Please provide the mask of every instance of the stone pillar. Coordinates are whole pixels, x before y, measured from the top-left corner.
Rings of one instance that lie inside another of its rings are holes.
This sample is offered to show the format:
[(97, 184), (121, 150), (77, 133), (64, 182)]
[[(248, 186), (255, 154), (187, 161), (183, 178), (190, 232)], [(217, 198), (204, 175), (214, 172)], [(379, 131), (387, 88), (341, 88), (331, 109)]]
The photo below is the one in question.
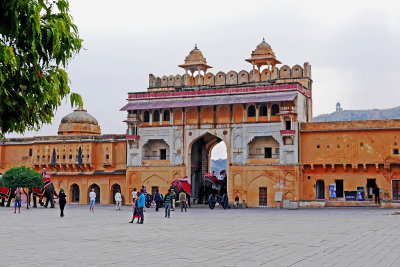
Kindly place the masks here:
[(246, 112), (247, 112), (246, 106), (247, 105), (243, 104), (243, 122), (246, 122), (247, 120)]
[(233, 105), (231, 103), (230, 108), (230, 123), (234, 123), (233, 109)]
[(199, 65), (198, 70), (198, 84), (200, 87), (201, 83), (201, 70)]
[(258, 122), (259, 118), (259, 104), (257, 104), (255, 105), (256, 111), (256, 122)]
[(153, 111), (149, 111), (149, 125), (152, 126), (153, 116)]
[(160, 117), (159, 120), (160, 118), (159, 125), (162, 126), (163, 118), (163, 112), (160, 111), (159, 113), (160, 115)]
[(170, 125), (173, 125), (174, 124), (173, 113), (173, 109), (168, 110), (170, 111)]
[(268, 122), (270, 122), (271, 118), (271, 106), (269, 103), (267, 106), (267, 110)]

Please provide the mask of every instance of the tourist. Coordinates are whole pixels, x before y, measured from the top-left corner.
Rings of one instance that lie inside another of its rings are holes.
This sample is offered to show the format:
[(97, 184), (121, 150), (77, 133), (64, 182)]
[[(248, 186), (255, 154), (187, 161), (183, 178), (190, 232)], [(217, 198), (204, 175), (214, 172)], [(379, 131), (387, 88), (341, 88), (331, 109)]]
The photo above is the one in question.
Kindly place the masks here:
[(236, 195), (235, 200), (235, 207), (238, 208), (239, 204), (239, 199), (238, 195)]
[(145, 196), (143, 192), (143, 190), (141, 190), (141, 192), (139, 196), (137, 204), (138, 206), (138, 210), (140, 217), (140, 223), (139, 221), (136, 223), (143, 224), (144, 220), (144, 212), (145, 200)]
[(115, 198), (116, 206), (116, 210), (120, 210), (122, 198), (121, 194), (119, 189), (117, 189), (117, 191), (114, 198)]
[(380, 191), (378, 185), (375, 185), (374, 191), (375, 197), (375, 202), (376, 204), (380, 203), (378, 204), (382, 203), (380, 201)]
[(135, 209), (135, 205), (137, 198), (137, 192), (135, 187), (132, 192), (132, 197), (133, 207), (133, 211)]
[(90, 194), (89, 192), (90, 204), (90, 211), (93, 212), (94, 212), (94, 208), (96, 199), (96, 194), (94, 188), (92, 188)]
[(63, 188), (60, 188), (59, 195), (59, 204), (60, 210), (61, 214), (60, 212), (60, 217), (64, 217), (64, 210), (66, 203), (66, 195)]
[(171, 204), (172, 200), (172, 196), (171, 189), (168, 189), (168, 193), (166, 194), (164, 198), (165, 208), (165, 216), (166, 218), (168, 214), (168, 218), (170, 218)]
[[(138, 223), (140, 218), (139, 214), (139, 210), (138, 205), (133, 204), (133, 215), (132, 220), (128, 223), (133, 223), (135, 218), (138, 218)], [(135, 196), (134, 203), (136, 203), (137, 203), (137, 201), (140, 195), (140, 192), (135, 192), (136, 198)]]
[(179, 196), (180, 203), (181, 209), (181, 211), (182, 213), (184, 208), (186, 213), (187, 212), (186, 201), (186, 193), (183, 191), (182, 190)]
[(172, 201), (172, 211), (175, 211), (175, 206), (176, 196), (176, 192), (175, 194), (174, 189), (171, 189)]
[(154, 194), (154, 198), (156, 205), (156, 212), (158, 212), (162, 202), (162, 198), (161, 194), (160, 194), (158, 189), (157, 188), (155, 195)]
[(18, 206), (18, 213), (20, 213), (21, 203), (21, 196), (22, 192), (20, 188), (18, 188), (20, 187), (16, 188), (15, 195), (15, 200), (14, 204), (15, 208), (14, 213), (16, 213), (16, 210)]

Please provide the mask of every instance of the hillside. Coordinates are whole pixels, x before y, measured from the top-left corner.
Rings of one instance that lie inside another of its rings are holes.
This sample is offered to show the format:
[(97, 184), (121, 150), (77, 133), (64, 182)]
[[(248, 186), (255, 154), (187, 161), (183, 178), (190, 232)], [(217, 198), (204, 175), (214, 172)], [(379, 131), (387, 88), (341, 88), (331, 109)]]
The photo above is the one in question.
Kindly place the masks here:
[(344, 110), (340, 107), (340, 103), (337, 103), (335, 112), (329, 114), (325, 114), (319, 115), (313, 118), (314, 123), (315, 122), (340, 121), (368, 120), (391, 119), (400, 119), (400, 106), (392, 108), (386, 109), (381, 109), (359, 110)]
[(227, 159), (221, 159), (213, 160), (212, 158), (211, 163), (211, 172), (214, 171), (218, 173), (222, 170), (227, 170)]

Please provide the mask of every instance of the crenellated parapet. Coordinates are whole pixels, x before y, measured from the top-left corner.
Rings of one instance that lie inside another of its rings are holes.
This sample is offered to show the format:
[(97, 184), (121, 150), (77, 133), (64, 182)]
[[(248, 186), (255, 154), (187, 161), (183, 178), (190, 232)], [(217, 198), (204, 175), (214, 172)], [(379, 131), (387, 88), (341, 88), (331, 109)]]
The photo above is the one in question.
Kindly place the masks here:
[(295, 65), (292, 67), (285, 65), (280, 67), (275, 67), (271, 70), (267, 69), (263, 69), (261, 73), (256, 69), (250, 71), (242, 70), (238, 72), (232, 70), (226, 73), (222, 71), (220, 71), (215, 74), (211, 72), (207, 72), (204, 77), (201, 73), (194, 76), (187, 74), (182, 75), (178, 74), (174, 76), (173, 75), (157, 77), (152, 74), (149, 75), (149, 90), (173, 90), (177, 88), (199, 86), (198, 82), (200, 79), (200, 86), (213, 86), (236, 85), (259, 82), (267, 82), (274, 83), (289, 82), (288, 79), (293, 79), (293, 80), (301, 83), (305, 88), (310, 89), (311, 73), (311, 65), (306, 61), (303, 66)]

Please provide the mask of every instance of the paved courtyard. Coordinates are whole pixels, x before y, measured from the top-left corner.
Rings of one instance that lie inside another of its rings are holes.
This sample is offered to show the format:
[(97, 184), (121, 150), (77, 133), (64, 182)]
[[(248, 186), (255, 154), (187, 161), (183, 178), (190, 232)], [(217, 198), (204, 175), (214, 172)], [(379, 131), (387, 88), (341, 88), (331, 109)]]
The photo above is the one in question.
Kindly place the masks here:
[(12, 208), (0, 207), (0, 237), (0, 261), (2, 266), (72, 266), (107, 266), (113, 264), (124, 266), (132, 266), (140, 264), (164, 266), (259, 266), (377, 266), (400, 266), (400, 215), (392, 215), (396, 210), (366, 209), (281, 210), (267, 209), (225, 210), (217, 206), (214, 210), (204, 209), (190, 209), (187, 213), (173, 212), (170, 219), (164, 218), (162, 211), (158, 213), (152, 208), (145, 213), (145, 224), (141, 225), (128, 223), (131, 217), (130, 207), (123, 207), (122, 211), (116, 212), (113, 206), (97, 206), (94, 213), (89, 213), (87, 205), (67, 205), (65, 218), (59, 218), (59, 209), (23, 209), (21, 214), (14, 214)]

